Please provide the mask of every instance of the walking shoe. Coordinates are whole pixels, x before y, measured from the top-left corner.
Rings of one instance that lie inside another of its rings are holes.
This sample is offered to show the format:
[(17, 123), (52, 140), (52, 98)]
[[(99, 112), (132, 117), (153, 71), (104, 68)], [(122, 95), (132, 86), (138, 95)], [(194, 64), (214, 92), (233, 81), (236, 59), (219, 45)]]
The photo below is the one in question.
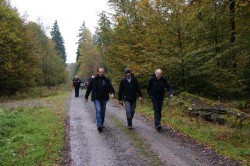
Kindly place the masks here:
[(99, 127), (97, 128), (99, 132), (102, 132), (102, 127)]
[(161, 125), (157, 125), (156, 128), (158, 131), (161, 130)]
[(128, 126), (128, 130), (129, 128), (131, 131), (132, 127), (133, 126)]

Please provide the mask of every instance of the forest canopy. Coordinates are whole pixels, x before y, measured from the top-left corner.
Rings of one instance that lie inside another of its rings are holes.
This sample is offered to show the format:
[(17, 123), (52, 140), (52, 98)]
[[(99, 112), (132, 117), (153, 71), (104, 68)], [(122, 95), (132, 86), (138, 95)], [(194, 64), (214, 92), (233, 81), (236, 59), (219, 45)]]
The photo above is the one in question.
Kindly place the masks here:
[(118, 81), (121, 74), (125, 67), (130, 67), (135, 75), (139, 77), (142, 86), (146, 86), (148, 80), (157, 68), (161, 68), (175, 90), (184, 90), (210, 96), (234, 98), (249, 95), (250, 89), (250, 28), (250, 2), (246, 0), (206, 0), (202, 1), (194, 0), (125, 0), (121, 1), (113, 0), (109, 0), (109, 4), (115, 13), (110, 13), (104, 12), (100, 14), (99, 25), (97, 32), (100, 52), (111, 77)]
[(65, 82), (66, 77), (65, 60), (61, 58), (58, 49), (56, 51), (55, 42), (48, 37), (46, 35), (44, 28), (40, 24), (33, 22), (28, 22), (23, 18), (20, 17), (17, 10), (14, 8), (12, 8), (8, 2), (4, 0), (0, 0), (0, 76), (0, 90), (1, 94), (13, 94), (17, 91), (22, 89), (26, 89), (30, 87), (41, 86), (54, 86)]

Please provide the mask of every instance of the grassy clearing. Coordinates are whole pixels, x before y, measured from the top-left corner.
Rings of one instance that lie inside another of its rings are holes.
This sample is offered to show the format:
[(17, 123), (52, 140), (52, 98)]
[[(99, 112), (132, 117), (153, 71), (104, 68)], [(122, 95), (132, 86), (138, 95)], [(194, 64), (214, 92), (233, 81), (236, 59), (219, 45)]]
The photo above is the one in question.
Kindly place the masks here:
[(46, 107), (41, 106), (41, 107), (24, 108), (8, 109), (0, 108), (0, 165), (54, 165), (58, 164), (61, 154), (60, 156), (61, 151), (64, 146), (64, 128), (65, 106), (66, 101), (69, 93), (61, 93), (56, 96), (38, 99), (45, 102), (50, 100), (50, 103), (54, 103)]
[(111, 120), (111, 121), (116, 127), (121, 129), (121, 131), (127, 135), (130, 139), (133, 146), (136, 147), (137, 150), (139, 150), (139, 153), (146, 157), (145, 160), (150, 161), (150, 162), (153, 166), (162, 165), (162, 164), (156, 155), (150, 151), (149, 150), (148, 146), (144, 144), (143, 140), (138, 135), (135, 131), (131, 130), (130, 130), (122, 124), (122, 122), (113, 117)]
[[(200, 142), (207, 145), (219, 153), (232, 159), (237, 160), (242, 162), (246, 165), (250, 164), (250, 127), (246, 126), (241, 128), (233, 128), (226, 126), (222, 126), (210, 123), (198, 118), (192, 118), (188, 117), (182, 107), (177, 103), (170, 103), (173, 101), (165, 101), (163, 108), (162, 115), (162, 124), (172, 127), (174, 129), (179, 131), (187, 136)], [(137, 111), (148, 117), (153, 120), (153, 107), (149, 104), (138, 104)]]
[(46, 97), (59, 95), (64, 91), (71, 91), (71, 86), (68, 84), (62, 84), (62, 85), (51, 87), (46, 87), (46, 86), (30, 88), (26, 90), (21, 90), (16, 92), (15, 95), (9, 96), (0, 96), (0, 102), (3, 102), (9, 100), (16, 100), (25, 99), (38, 98), (42, 98)]

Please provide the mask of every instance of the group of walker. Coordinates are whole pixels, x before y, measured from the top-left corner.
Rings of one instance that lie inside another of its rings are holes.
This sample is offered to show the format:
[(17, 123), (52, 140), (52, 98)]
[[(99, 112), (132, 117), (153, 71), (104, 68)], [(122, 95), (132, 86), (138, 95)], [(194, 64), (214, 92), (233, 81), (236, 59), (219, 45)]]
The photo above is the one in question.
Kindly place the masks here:
[[(109, 93), (111, 98), (114, 98), (115, 91), (113, 87), (109, 78), (105, 77), (105, 72), (104, 68), (100, 67), (97, 71), (97, 76), (90, 81), (86, 91), (85, 98), (85, 102), (88, 102), (88, 98), (91, 92), (91, 99), (94, 103), (96, 111), (96, 116), (97, 128), (99, 132), (103, 132), (102, 131), (104, 127), (105, 112), (106, 108), (106, 104), (109, 99)], [(122, 107), (125, 102), (125, 106), (127, 121), (128, 129), (132, 129), (132, 120), (135, 114), (136, 102), (137, 98), (140, 102), (142, 99), (142, 95), (139, 83), (137, 79), (129, 68), (126, 68), (124, 71), (125, 76), (120, 82), (118, 94), (118, 100)], [(162, 106), (165, 94), (165, 89), (168, 91), (171, 97), (173, 96), (173, 92), (166, 78), (162, 77), (162, 69), (157, 69), (151, 79), (148, 81), (147, 92), (153, 104), (154, 113), (155, 127), (157, 130), (161, 130), (161, 116)], [(77, 84), (78, 92), (75, 97), (78, 97), (79, 93), (79, 88), (80, 86), (79, 81), (75, 80), (74, 79), (73, 84)]]

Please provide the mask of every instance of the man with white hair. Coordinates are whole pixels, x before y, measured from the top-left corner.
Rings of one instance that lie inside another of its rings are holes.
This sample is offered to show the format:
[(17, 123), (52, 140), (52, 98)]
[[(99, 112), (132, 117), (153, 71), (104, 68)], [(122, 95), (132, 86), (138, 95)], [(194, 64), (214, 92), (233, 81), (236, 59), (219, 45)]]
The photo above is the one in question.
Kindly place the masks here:
[(165, 89), (169, 92), (171, 97), (173, 96), (173, 92), (167, 80), (167, 79), (162, 76), (162, 70), (160, 69), (156, 69), (155, 72), (154, 76), (148, 81), (148, 85), (147, 90), (148, 94), (152, 101), (153, 105), (154, 112), (155, 128), (158, 130), (162, 129), (161, 128), (161, 119), (162, 115), (161, 114), (163, 101), (165, 94)]

